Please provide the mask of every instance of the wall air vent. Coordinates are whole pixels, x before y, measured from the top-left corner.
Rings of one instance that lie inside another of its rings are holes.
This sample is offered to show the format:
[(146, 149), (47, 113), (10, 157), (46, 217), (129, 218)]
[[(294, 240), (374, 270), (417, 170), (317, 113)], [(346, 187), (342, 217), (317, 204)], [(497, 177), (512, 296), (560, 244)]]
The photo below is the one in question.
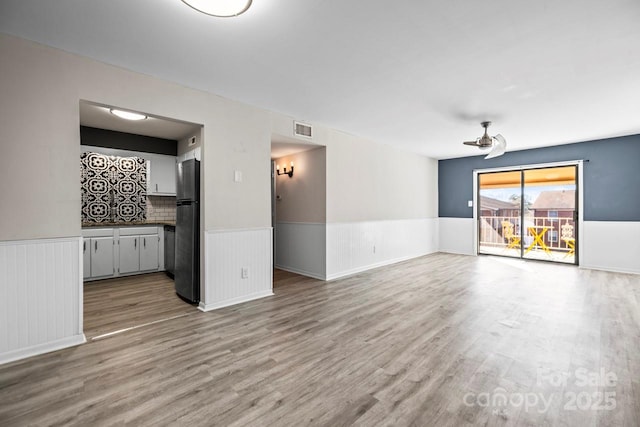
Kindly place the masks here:
[(312, 137), (312, 126), (310, 125), (294, 121), (294, 135), (297, 136), (311, 139)]

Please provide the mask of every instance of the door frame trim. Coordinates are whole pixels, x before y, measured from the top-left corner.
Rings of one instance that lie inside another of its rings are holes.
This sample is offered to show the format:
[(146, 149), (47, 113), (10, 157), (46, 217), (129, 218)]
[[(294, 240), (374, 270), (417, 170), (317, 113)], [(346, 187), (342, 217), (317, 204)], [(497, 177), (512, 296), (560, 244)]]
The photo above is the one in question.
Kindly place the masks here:
[(474, 222), (473, 251), (473, 256), (478, 256), (478, 237), (479, 233), (478, 212), (478, 174), (485, 173), (511, 171), (518, 171), (534, 169), (568, 166), (577, 166), (577, 174), (578, 181), (576, 184), (576, 188), (578, 195), (578, 227), (576, 233), (578, 243), (576, 251), (578, 255), (577, 261), (574, 265), (579, 266), (580, 262), (580, 256), (583, 252), (583, 206), (584, 208), (583, 193), (584, 182), (583, 175), (583, 164), (585, 160), (571, 160), (567, 161), (544, 163), (532, 164), (508, 166), (473, 170), (473, 218)]

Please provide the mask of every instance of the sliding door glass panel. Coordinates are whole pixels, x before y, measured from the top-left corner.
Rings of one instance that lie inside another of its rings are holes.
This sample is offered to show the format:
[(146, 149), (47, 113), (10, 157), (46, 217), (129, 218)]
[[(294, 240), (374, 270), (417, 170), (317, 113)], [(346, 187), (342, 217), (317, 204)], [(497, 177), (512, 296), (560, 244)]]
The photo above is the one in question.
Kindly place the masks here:
[(522, 172), (518, 171), (484, 173), (478, 174), (478, 211), (479, 253), (515, 257), (521, 257), (521, 249), (522, 231), (520, 226), (521, 222), (521, 197), (522, 185), (521, 178)]
[(575, 252), (577, 245), (576, 175), (577, 167), (572, 166), (523, 170), (523, 225), (522, 244), (523, 258), (575, 264), (577, 260)]

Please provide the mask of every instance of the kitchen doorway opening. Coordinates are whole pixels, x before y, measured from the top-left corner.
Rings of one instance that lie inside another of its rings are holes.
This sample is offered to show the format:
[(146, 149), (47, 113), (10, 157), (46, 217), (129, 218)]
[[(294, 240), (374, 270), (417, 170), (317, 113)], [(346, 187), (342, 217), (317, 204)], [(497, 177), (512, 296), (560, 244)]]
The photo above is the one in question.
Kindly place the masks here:
[[(147, 118), (140, 120), (124, 120), (112, 112), (121, 108), (81, 100), (79, 104), (81, 180), (78, 187), (81, 192), (82, 250), (83, 289), (82, 318), (83, 331), (88, 341), (106, 338), (120, 333), (198, 312), (197, 307), (187, 303), (177, 295), (174, 283), (176, 251), (176, 226), (179, 194), (176, 177), (177, 165), (185, 161), (202, 160), (203, 125), (140, 113)], [(193, 228), (193, 236), (202, 236), (203, 220)], [(201, 260), (202, 248), (201, 244), (193, 253), (192, 258)], [(193, 283), (200, 290), (199, 273)], [(201, 218), (204, 210), (202, 202), (198, 209)]]
[(545, 166), (493, 171), (477, 171), (475, 184), (477, 191), (476, 195), (477, 253), (484, 254), (578, 265), (579, 261), (579, 164)]

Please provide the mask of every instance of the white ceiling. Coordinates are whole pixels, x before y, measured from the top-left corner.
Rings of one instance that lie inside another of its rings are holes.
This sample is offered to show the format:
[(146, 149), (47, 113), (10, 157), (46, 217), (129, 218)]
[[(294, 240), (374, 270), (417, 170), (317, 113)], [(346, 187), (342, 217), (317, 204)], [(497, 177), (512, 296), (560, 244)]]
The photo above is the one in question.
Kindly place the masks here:
[(480, 154), (476, 148), (461, 145), (481, 134), (480, 120), (494, 121), (489, 133), (505, 135), (510, 150), (559, 144), (640, 132), (640, 2), (636, 0), (542, 0), (532, 1), (496, 0), (404, 1), (372, 0), (254, 0), (251, 8), (238, 18), (216, 18), (198, 13), (179, 0), (111, 0), (107, 1), (49, 0), (3, 0), (0, 4), (0, 30), (72, 52), (296, 117), (302, 121), (325, 125), (397, 147), (439, 158)]

